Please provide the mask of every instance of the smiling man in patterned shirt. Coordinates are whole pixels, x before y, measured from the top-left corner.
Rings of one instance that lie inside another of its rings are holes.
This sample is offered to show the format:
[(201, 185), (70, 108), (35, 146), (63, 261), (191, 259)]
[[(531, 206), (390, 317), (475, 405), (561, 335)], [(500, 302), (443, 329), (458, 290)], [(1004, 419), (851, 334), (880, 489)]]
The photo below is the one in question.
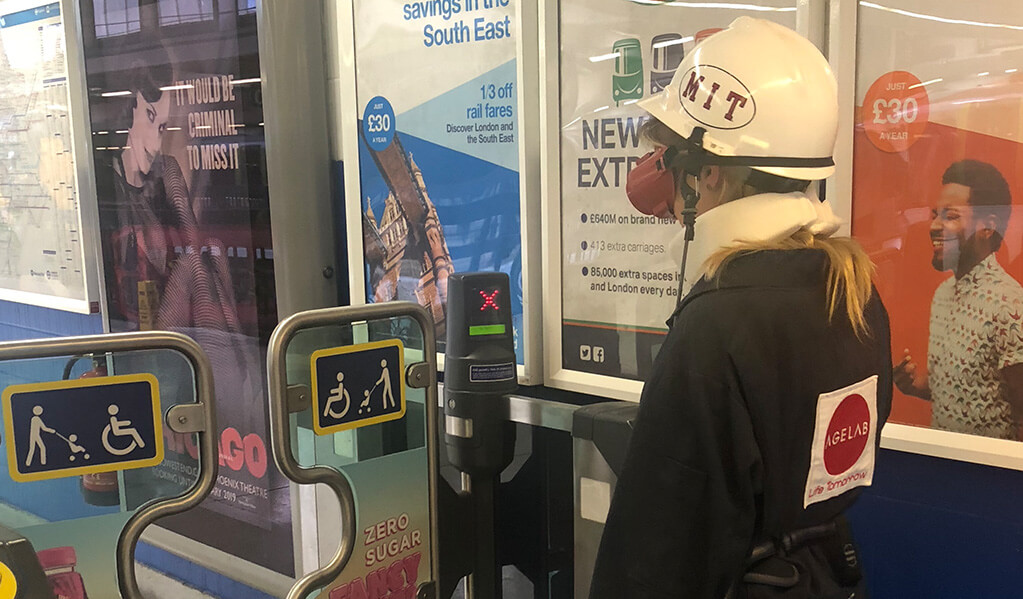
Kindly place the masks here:
[(1011, 195), (1005, 179), (993, 165), (973, 160), (962, 160), (951, 165), (942, 176), (943, 187), (933, 214), (930, 232), (933, 249), (932, 265), (939, 271), (952, 271), (954, 275), (937, 287), (931, 306), (927, 372), (919, 374), (907, 348), (903, 360), (895, 368), (895, 383), (904, 393), (932, 401), (932, 427), (939, 429), (1006, 439), (1020, 439), (1020, 422), (1023, 417), (1023, 287), (1005, 271), (996, 259), (995, 252), (1000, 248), (1011, 210)]

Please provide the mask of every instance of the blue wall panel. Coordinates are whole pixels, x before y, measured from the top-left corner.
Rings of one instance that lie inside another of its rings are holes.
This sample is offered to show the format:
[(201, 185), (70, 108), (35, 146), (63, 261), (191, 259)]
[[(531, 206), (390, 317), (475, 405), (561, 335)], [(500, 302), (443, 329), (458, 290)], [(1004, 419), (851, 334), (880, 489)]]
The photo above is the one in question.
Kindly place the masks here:
[(0, 341), (31, 339), (47, 337), (95, 334), (102, 332), (102, 318), (99, 314), (85, 315), (10, 302), (0, 301)]
[(867, 490), (850, 513), (855, 535), (860, 544), (872, 599), (903, 599), (920, 597), (930, 599), (1003, 598), (1023, 597), (1023, 472), (1008, 470), (887, 450), (879, 456), (873, 487)]
[[(103, 332), (103, 321), (99, 314), (86, 315), (9, 302), (0, 301), (0, 342), (66, 336), (98, 334)], [(64, 360), (36, 361), (0, 364), (0, 382), (4, 386), (8, 385), (59, 379), (62, 374)], [(89, 366), (83, 362), (80, 371)]]
[[(102, 318), (98, 315), (84, 315), (16, 303), (0, 301), (0, 341), (10, 341), (41, 338), (102, 333)], [(14, 486), (5, 467), (0, 473), (0, 500), (48, 520), (64, 518), (74, 518), (116, 512), (116, 508), (104, 508), (89, 506), (79, 501), (63, 501), (58, 498), (79, 497), (78, 478), (57, 479), (20, 487)], [(65, 359), (0, 363), (0, 389), (9, 385), (60, 379), (64, 367)], [(83, 361), (72, 376), (89, 367), (88, 361)]]

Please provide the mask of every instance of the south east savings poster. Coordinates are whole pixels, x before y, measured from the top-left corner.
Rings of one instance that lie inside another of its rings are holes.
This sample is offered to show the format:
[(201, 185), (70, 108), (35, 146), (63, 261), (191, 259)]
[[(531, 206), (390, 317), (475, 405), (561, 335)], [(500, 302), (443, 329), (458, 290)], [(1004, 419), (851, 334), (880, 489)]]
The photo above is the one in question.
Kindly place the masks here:
[(427, 307), (437, 325), (437, 336), (443, 349), (448, 277), (454, 272), (499, 271), (509, 274), (516, 355), (522, 364), (522, 270), (520, 220), (519, 153), (515, 13), (514, 0), (455, 0), (402, 2), (395, 0), (358, 0), (354, 3), (360, 144), (359, 158), (367, 299), (372, 302), (407, 300)]

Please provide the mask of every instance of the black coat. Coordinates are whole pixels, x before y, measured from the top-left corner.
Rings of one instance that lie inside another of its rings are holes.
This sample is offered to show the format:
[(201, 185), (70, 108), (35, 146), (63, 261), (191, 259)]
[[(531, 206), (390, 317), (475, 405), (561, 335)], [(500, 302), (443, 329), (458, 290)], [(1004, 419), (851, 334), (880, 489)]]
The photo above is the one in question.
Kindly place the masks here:
[[(613, 498), (597, 560), (591, 592), (592, 599), (659, 598), (722, 599), (746, 570), (746, 560), (753, 546), (791, 531), (835, 520), (863, 490), (850, 485), (837, 496), (805, 506), (819, 396), (876, 377), (876, 430), (870, 431), (876, 453), (881, 427), (891, 410), (892, 370), (888, 315), (875, 291), (864, 313), (871, 333), (858, 340), (841, 308), (830, 320), (826, 308), (826, 256), (821, 250), (761, 251), (736, 258), (716, 281), (700, 281), (683, 300), (645, 386), (629, 452)], [(797, 562), (803, 581), (790, 592), (763, 596), (794, 598), (829, 596), (828, 569)], [(796, 556), (793, 562), (821, 561), (811, 555)], [(836, 431), (825, 443), (847, 439)]]

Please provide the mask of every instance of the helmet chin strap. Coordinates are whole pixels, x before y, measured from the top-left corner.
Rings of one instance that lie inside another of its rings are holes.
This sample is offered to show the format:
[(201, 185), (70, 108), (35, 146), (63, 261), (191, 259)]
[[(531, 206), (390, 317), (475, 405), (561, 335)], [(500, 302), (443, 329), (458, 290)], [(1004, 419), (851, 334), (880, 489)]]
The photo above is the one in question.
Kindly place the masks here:
[[(678, 187), (684, 203), (680, 213), (685, 230), (683, 254), (680, 270), (678, 294), (676, 300), (676, 311), (681, 303), (684, 278), (688, 256), (689, 243), (694, 239), (695, 233), (696, 207), (700, 197), (699, 191), (688, 184), (688, 176), (692, 176), (696, 179), (698, 188), (701, 172), (706, 165), (730, 166), (818, 168), (834, 166), (834, 160), (830, 157), (811, 158), (743, 156), (717, 156), (704, 149), (704, 136), (707, 130), (697, 125), (685, 141), (686, 149), (677, 153), (671, 160), (671, 165), (681, 171), (682, 180)], [(761, 177), (770, 177), (754, 170), (752, 176)]]
[(698, 189), (700, 173), (704, 164), (704, 157), (706, 153), (703, 147), (703, 137), (706, 130), (696, 126), (688, 139), (689, 147), (681, 160), (682, 172), (682, 180), (679, 186), (683, 201), (683, 208), (681, 212), (682, 223), (685, 227), (683, 253), (679, 275), (679, 284), (676, 299), (676, 311), (681, 303), (689, 246), (695, 235), (695, 223), (697, 212), (697, 204), (700, 198), (699, 190), (689, 185), (688, 175), (696, 177)]

